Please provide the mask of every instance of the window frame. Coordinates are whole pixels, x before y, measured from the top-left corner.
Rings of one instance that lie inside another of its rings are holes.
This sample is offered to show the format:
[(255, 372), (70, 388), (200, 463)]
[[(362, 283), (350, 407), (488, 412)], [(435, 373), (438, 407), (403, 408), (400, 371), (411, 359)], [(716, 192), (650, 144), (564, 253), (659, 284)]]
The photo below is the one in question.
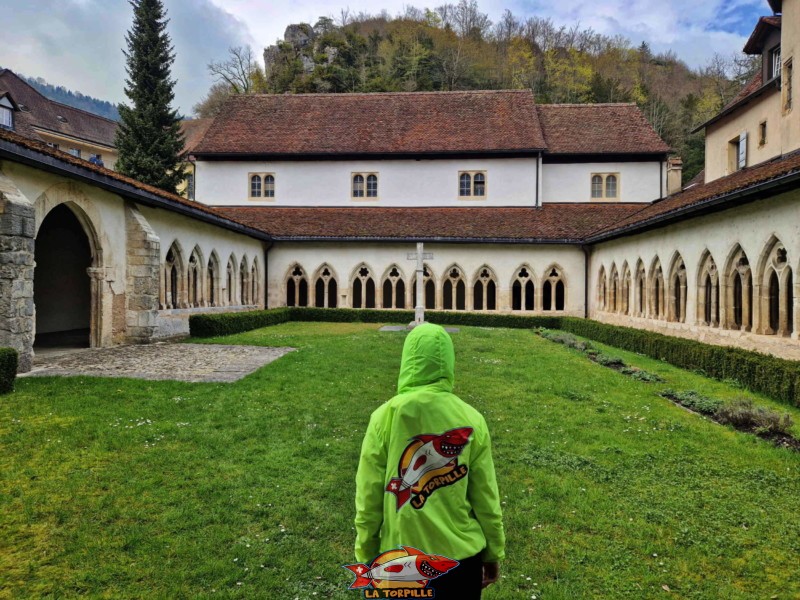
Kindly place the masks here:
[[(486, 170), (462, 170), (458, 172), (457, 183), (457, 198), (460, 200), (477, 200), (479, 201), (488, 199), (488, 176)], [(476, 184), (475, 180), (476, 176), (482, 177), (482, 181), (478, 185), (482, 186), (484, 193), (480, 195), (476, 194)], [(469, 185), (468, 194), (463, 194), (462, 179), (465, 176), (469, 177)]]
[(790, 57), (785, 60), (783, 64), (781, 77), (782, 99), (782, 103), (783, 115), (787, 114), (792, 110), (793, 100), (793, 57)]
[[(376, 201), (380, 199), (380, 178), (378, 172), (370, 171), (361, 171), (357, 172), (351, 172), (350, 177), (350, 199), (356, 201)], [(370, 195), (369, 180), (372, 176), (375, 180), (375, 191), (374, 195)], [(356, 195), (356, 177), (362, 177), (360, 195)]]
[[(248, 201), (274, 201), (276, 198), (277, 187), (276, 189), (276, 176), (274, 172), (249, 172), (247, 180), (248, 184), (247, 193), (247, 197)], [(252, 180), (255, 176), (259, 177), (260, 183), (259, 189), (261, 193), (258, 195), (253, 195)], [(269, 195), (270, 191), (267, 186), (268, 185), (267, 178), (271, 178), (271, 195)]]
[(768, 51), (768, 63), (767, 67), (768, 71), (768, 81), (780, 77), (782, 64), (781, 55), (781, 45), (779, 44)]
[(0, 104), (0, 128), (6, 128), (4, 129), (14, 130), (14, 109)]
[[(611, 201), (621, 201), (621, 172), (592, 172), (590, 175), (590, 201), (594, 202)], [(608, 195), (608, 178), (612, 176), (615, 180), (615, 186), (616, 192), (614, 196)], [(600, 196), (594, 195), (595, 178), (600, 178)]]

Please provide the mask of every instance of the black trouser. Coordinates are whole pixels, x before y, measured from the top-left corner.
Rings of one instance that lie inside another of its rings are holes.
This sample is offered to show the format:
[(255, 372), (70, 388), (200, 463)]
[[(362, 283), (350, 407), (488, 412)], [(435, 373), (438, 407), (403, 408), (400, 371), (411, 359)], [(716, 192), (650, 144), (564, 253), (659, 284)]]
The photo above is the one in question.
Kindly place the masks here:
[(435, 589), (435, 600), (480, 600), (481, 591), (483, 565), (480, 554), (460, 561), (458, 567), (431, 581), (428, 587)]

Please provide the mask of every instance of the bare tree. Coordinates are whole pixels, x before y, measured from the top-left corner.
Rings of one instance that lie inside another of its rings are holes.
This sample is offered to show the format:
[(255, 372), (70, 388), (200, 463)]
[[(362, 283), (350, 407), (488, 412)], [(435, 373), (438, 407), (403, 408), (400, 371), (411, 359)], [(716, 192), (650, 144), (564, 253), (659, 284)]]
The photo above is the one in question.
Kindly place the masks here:
[(199, 102), (193, 106), (193, 111), (197, 118), (211, 118), (219, 114), (226, 100), (234, 93), (231, 88), (226, 82), (221, 81), (212, 85), (205, 97)]
[(245, 94), (253, 92), (254, 76), (258, 68), (253, 55), (253, 51), (250, 46), (242, 47), (242, 46), (229, 48), (229, 58), (224, 61), (213, 61), (208, 64), (208, 70), (219, 82), (227, 84), (235, 94)]

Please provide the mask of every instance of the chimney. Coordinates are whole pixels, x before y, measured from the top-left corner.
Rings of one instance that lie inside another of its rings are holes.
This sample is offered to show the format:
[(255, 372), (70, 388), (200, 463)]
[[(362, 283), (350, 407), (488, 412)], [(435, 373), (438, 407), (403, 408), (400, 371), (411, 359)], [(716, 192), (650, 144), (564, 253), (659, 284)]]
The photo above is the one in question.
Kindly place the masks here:
[(667, 165), (667, 195), (669, 196), (682, 191), (682, 159), (676, 156), (668, 158)]

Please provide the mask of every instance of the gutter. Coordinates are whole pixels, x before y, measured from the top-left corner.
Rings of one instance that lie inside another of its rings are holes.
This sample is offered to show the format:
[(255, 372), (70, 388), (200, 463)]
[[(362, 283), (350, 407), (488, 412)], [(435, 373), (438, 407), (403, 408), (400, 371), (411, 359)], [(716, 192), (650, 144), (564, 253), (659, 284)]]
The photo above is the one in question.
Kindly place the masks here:
[(582, 239), (566, 238), (551, 239), (531, 238), (470, 238), (462, 237), (454, 238), (410, 236), (406, 237), (363, 237), (351, 236), (335, 237), (313, 236), (271, 236), (270, 240), (274, 242), (351, 242), (370, 243), (374, 242), (387, 243), (402, 243), (406, 244), (412, 242), (463, 244), (502, 244), (515, 245), (532, 244), (555, 245), (573, 245), (582, 243)]
[(0, 158), (6, 158), (19, 163), (38, 168), (51, 173), (67, 176), (100, 188), (127, 199), (149, 207), (165, 209), (263, 241), (269, 241), (273, 238), (264, 232), (238, 223), (218, 215), (186, 205), (171, 201), (150, 192), (142, 190), (112, 177), (80, 166), (65, 162), (55, 157), (49, 156), (8, 141), (0, 139)]
[(789, 189), (792, 183), (800, 182), (800, 169), (760, 184), (718, 196), (710, 200), (704, 201), (661, 214), (646, 220), (637, 222), (609, 232), (587, 237), (585, 241), (588, 245), (622, 237), (630, 233), (639, 233), (676, 222), (688, 217), (699, 216), (703, 214), (714, 212), (718, 209), (727, 209), (758, 200), (770, 195), (774, 195), (781, 192), (782, 187)]

